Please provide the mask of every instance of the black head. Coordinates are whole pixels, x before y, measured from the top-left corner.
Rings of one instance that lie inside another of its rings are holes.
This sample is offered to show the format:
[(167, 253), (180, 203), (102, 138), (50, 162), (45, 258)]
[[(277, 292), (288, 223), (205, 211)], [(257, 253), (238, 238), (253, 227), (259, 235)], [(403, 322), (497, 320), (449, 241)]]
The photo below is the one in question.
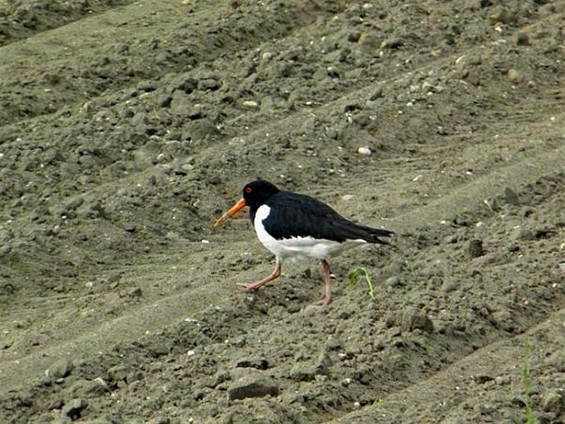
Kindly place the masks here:
[(243, 198), (245, 199), (245, 203), (251, 210), (255, 210), (264, 203), (272, 196), (276, 194), (280, 191), (275, 185), (267, 181), (263, 180), (255, 180), (245, 185), (243, 189)]

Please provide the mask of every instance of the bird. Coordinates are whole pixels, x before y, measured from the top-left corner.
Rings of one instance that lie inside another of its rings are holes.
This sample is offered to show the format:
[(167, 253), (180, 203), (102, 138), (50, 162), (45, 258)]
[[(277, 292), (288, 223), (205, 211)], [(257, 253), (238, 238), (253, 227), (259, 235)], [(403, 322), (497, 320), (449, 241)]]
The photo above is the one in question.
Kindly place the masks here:
[(240, 285), (245, 291), (254, 292), (281, 276), (283, 262), (288, 261), (295, 262), (310, 259), (320, 259), (325, 289), (324, 297), (314, 304), (325, 306), (332, 302), (331, 282), (331, 270), (329, 259), (352, 247), (368, 243), (388, 245), (387, 239), (393, 236), (394, 232), (358, 224), (342, 216), (328, 205), (308, 195), (282, 190), (269, 181), (258, 179), (244, 185), (242, 197), (226, 212), (214, 222), (214, 227), (219, 227), (246, 207), (249, 207), (249, 217), (259, 240), (267, 249), (275, 255), (275, 268), (269, 275), (253, 283)]

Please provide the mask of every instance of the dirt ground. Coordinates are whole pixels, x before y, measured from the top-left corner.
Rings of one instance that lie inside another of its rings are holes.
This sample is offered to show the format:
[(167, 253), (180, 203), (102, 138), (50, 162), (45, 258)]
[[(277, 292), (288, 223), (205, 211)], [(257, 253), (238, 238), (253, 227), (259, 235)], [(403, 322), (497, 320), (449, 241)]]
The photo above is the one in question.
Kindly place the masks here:
[[(0, 8), (0, 423), (8, 423), (336, 423), (565, 423), (565, 2), (558, 0), (287, 1), (199, 0), (122, 1), (102, 0), (2, 0)], [(317, 196), (351, 219), (396, 231), (391, 247), (362, 247), (333, 260), (335, 302), (325, 308), (310, 305), (323, 291), (318, 263), (289, 264), (280, 280), (252, 295), (237, 288), (270, 273), (275, 260), (259, 243), (245, 215), (216, 230), (210, 224), (240, 196), (242, 185), (258, 176), (284, 188)], [(347, 275), (358, 266), (366, 268), (378, 294), (370, 300), (364, 282), (349, 286)]]

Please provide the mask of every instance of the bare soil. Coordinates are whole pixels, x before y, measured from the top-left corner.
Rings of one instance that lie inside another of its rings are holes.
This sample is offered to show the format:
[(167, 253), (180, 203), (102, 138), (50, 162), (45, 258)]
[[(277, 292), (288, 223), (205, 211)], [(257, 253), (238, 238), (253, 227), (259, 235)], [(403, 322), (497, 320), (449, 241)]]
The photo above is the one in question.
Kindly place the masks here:
[[(2, 423), (337, 423), (565, 423), (565, 2), (557, 0), (347, 1), (212, 0), (98, 1), (6, 0), (0, 3), (0, 418)], [(256, 239), (250, 223), (244, 216), (215, 231), (210, 223), (239, 197), (242, 185), (259, 176), (284, 188), (316, 196), (350, 218), (396, 231), (393, 246), (360, 248), (333, 260), (335, 301), (325, 309), (310, 305), (323, 290), (317, 263), (286, 266), (281, 280), (252, 295), (236, 287), (269, 274), (275, 261)], [(376, 299), (370, 299), (363, 281), (349, 287), (347, 276), (356, 267), (366, 268), (376, 288)]]

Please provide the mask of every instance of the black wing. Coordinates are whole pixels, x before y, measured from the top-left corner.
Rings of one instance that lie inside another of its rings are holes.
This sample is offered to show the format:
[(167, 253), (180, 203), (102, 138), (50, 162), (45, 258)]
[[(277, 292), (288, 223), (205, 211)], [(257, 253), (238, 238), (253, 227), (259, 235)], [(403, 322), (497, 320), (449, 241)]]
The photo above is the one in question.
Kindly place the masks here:
[(311, 236), (315, 238), (331, 240), (341, 242), (348, 240), (362, 239), (371, 243), (389, 244), (378, 237), (389, 237), (393, 235), (392, 231), (378, 229), (356, 224), (340, 215), (328, 205), (309, 196), (288, 192), (280, 192), (270, 198), (266, 203), (271, 209), (269, 216), (263, 221), (266, 230), (276, 239), (281, 239), (293, 237), (304, 237)]

